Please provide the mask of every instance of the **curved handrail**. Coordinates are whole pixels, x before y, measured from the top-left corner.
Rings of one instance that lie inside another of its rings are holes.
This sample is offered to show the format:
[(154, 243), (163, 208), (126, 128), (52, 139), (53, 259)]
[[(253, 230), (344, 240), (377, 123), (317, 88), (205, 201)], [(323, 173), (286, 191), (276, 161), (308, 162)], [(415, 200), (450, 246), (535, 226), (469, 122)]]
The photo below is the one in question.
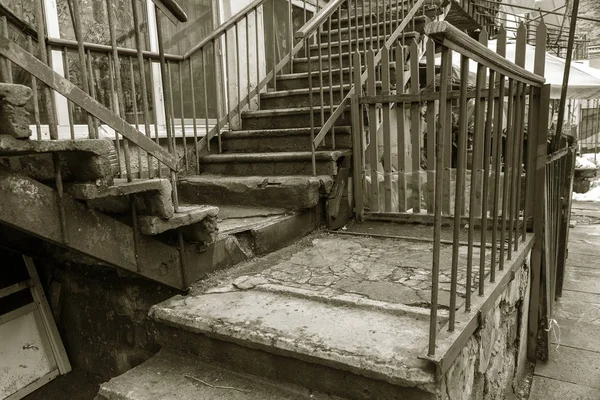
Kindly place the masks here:
[(174, 0), (152, 0), (158, 7), (164, 7), (168, 11), (180, 22), (188, 22), (188, 16), (180, 5)]
[(336, 12), (341, 4), (347, 0), (334, 0), (331, 1), (303, 26), (295, 33), (295, 38), (300, 39), (304, 38), (308, 35), (312, 33), (315, 29), (322, 25), (334, 12)]
[(432, 22), (425, 25), (424, 30), (425, 34), (430, 37), (436, 42), (451, 49), (467, 56), (471, 59), (487, 67), (496, 71), (505, 76), (533, 86), (540, 87), (545, 83), (545, 78), (518, 66), (480, 43), (446, 21), (440, 22)]
[(236, 24), (243, 19), (252, 11), (268, 0), (255, 0), (226, 21), (213, 31), (210, 35), (205, 38), (199, 43), (186, 52), (183, 56), (183, 60), (189, 59), (192, 55), (205, 46), (210, 43), (214, 40), (224, 32)]

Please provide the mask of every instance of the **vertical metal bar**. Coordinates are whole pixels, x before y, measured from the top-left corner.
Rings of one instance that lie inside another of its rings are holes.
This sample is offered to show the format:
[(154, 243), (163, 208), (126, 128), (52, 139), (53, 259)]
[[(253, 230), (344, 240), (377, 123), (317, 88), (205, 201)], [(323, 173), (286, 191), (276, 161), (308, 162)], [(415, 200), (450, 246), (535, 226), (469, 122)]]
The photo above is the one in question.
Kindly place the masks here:
[[(157, 108), (159, 101), (155, 96), (154, 90), (151, 90), (150, 92), (152, 99), (152, 103), (155, 107), (152, 107), (152, 116), (154, 124), (155, 143), (159, 145), (159, 132), (157, 112)], [(162, 178), (162, 172), (160, 163), (157, 158), (156, 161), (157, 169), (156, 173), (158, 178)], [(154, 80), (153, 75), (155, 74), (150, 73), (149, 75), (150, 83), (150, 87), (154, 88)], [(148, 61), (150, 69), (152, 71), (153, 63), (150, 58)]]
[[(340, 91), (341, 99), (345, 98), (344, 97), (344, 82), (343, 73), (344, 75), (343, 68), (343, 52), (342, 37), (341, 32), (342, 28), (341, 21), (342, 17), (342, 13), (341, 9), (338, 9), (338, 35), (339, 69), (339, 73)], [(351, 83), (353, 78), (349, 75), (349, 82)], [(330, 76), (330, 85), (334, 84)], [(350, 24), (350, 17), (347, 18)]]
[[(132, 108), (134, 116), (134, 121), (136, 129), (139, 130), (139, 123), (137, 103), (137, 92), (135, 82), (135, 77), (133, 65), (133, 60), (130, 56), (128, 59), (129, 63), (129, 69), (131, 85), (132, 103)], [(137, 150), (138, 172), (138, 178), (142, 179), (141, 170), (141, 165), (142, 159), (141, 152), (141, 148), (138, 147)]]
[[(314, 105), (313, 92), (313, 83), (312, 64), (310, 52), (308, 54), (308, 73), (309, 95), (310, 122), (310, 139), (311, 155), (313, 175), (317, 176), (316, 175), (316, 157), (314, 141), (315, 137)], [(306, 38), (304, 43), (305, 48), (308, 48), (310, 42), (310, 38)]]
[[(438, 299), (440, 264), (441, 240), (442, 198), (442, 186), (444, 155), (445, 137), (449, 136), (449, 127), (445, 125), (447, 109), (448, 79), (440, 79), (440, 103), (439, 108), (440, 112), (437, 129), (438, 133), (436, 146), (438, 150), (436, 154), (436, 166), (437, 170), (436, 174), (435, 195), (433, 253), (432, 278), (430, 308), (430, 321), (428, 355), (432, 356), (435, 355), (435, 347), (437, 332), (437, 321)], [(450, 49), (442, 46), (441, 76), (449, 76), (450, 72), (452, 53)]]
[[(67, 109), (69, 120), (69, 127), (71, 140), (75, 140), (74, 121), (73, 110), (73, 106), (71, 102), (67, 100)], [(63, 47), (63, 52), (64, 77), (64, 78), (70, 81), (70, 64), (68, 58), (68, 51), (67, 47)], [(112, 80), (112, 75), (111, 78)]]
[[(504, 268), (505, 242), (506, 238), (507, 219), (509, 210), (509, 185), (511, 173), (509, 160), (512, 160), (512, 142), (514, 122), (514, 106), (515, 84), (513, 79), (509, 78), (507, 121), (507, 131), (505, 148), (504, 163), (503, 191), (502, 206), (502, 220), (501, 226), (499, 262), (500, 261), (499, 270), (503, 270)], [(510, 246), (506, 250), (511, 251)]]
[[(277, 41), (273, 40), (273, 61), (272, 59), (273, 65), (273, 86), (274, 90), (277, 90), (276, 67), (277, 65), (277, 59), (276, 55), (277, 55), (276, 47)], [(275, 30), (276, 30), (275, 6), (275, 0), (272, 0), (272, 31), (273, 39), (274, 39), (276, 34)], [(308, 57), (310, 58), (310, 53), (309, 51)]]
[[(224, 80), (226, 87), (227, 100), (225, 104), (226, 108), (226, 114), (228, 122), (228, 129), (232, 131), (231, 116), (231, 96), (229, 91), (231, 86), (230, 84), (229, 57), (228, 30), (225, 30), (223, 34), (224, 38), (225, 46), (225, 56), (226, 60), (225, 65), (225, 75)], [(238, 106), (235, 108), (238, 108), (238, 116), (240, 115), (239, 104), (240, 100), (238, 97)], [(238, 63), (233, 64), (237, 67)]]
[[(37, 79), (31, 74), (31, 83), (33, 103), (34, 119), (36, 127), (36, 136), (38, 140), (42, 140), (41, 124), (40, 119), (39, 102), (39, 98), (37, 84)], [(28, 50), (32, 55), (34, 52), (32, 38), (31, 36), (28, 36)], [(72, 124), (72, 118), (71, 121)]]
[[(411, 141), (412, 163), (412, 205), (413, 213), (418, 214), (421, 210), (421, 197), (420, 172), (421, 138), (421, 125), (420, 102), (412, 102), (410, 111), (411, 121)], [(410, 68), (411, 72), (410, 87), (411, 94), (418, 94), (420, 90), (418, 55), (418, 45), (415, 40), (412, 40), (410, 46)]]
[[(217, 80), (216, 91), (216, 112), (217, 116), (215, 129), (216, 129), (218, 149), (219, 153), (222, 153), (221, 127), (221, 116), (220, 112), (221, 102), (221, 91)], [(213, 70), (215, 71), (215, 75), (217, 75), (218, 67), (218, 56), (217, 41), (213, 39), (212, 43), (213, 45)]]
[(189, 60), (189, 73), (191, 94), (192, 112), (194, 138), (195, 163), (196, 165), (196, 174), (200, 174), (199, 164), (198, 129), (197, 125), (196, 112), (195, 89), (194, 81), (193, 68), (192, 58), (190, 56)]
[[(435, 126), (435, 120), (436, 116), (435, 109), (435, 101), (427, 101), (427, 108), (426, 120), (427, 128), (427, 146), (426, 150), (427, 154), (427, 214), (433, 214), (434, 210), (434, 192), (433, 188), (435, 177), (435, 137), (436, 133)], [(434, 92), (435, 90), (435, 44), (429, 39), (426, 46), (426, 76), (427, 86), (431, 85)], [(396, 68), (403, 76), (403, 62), (397, 62)], [(457, 190), (456, 193), (462, 193)]]
[[(294, 39), (293, 24), (292, 9), (293, 9), (292, 5), (292, 1), (288, 1), (288, 44), (289, 48), (288, 51), (290, 58), (289, 62), (290, 64), (290, 73), (293, 73), (294, 69), (293, 62), (293, 58), (292, 51), (294, 47)], [(247, 20), (246, 22), (246, 29), (247, 27)]]
[[(81, 27), (80, 15), (82, 15), (79, 6), (78, 0), (67, 0), (73, 24), (74, 33), (77, 41), (79, 59), (81, 66), (80, 70), (82, 86), (83, 91), (87, 94), (90, 94), (89, 84), (86, 67), (86, 62), (85, 51)], [(87, 114), (88, 126), (89, 131), (87, 136), (90, 138), (95, 138), (94, 125), (91, 114)], [(45, 42), (39, 42), (41, 48)]]
[[(13, 83), (12, 62), (5, 58), (2, 61), (3, 66), (1, 71), (5, 76), (0, 77), (2, 79), (8, 83)], [(8, 22), (6, 16), (1, 16), (2, 28), (2, 36), (8, 40), (10, 40), (9, 35)]]
[[(468, 126), (467, 109), (467, 86), (469, 74), (469, 58), (461, 54), (460, 74), (461, 78), (460, 89), (458, 126), (458, 153), (456, 171), (455, 208), (454, 215), (452, 257), (452, 266), (451, 285), (449, 330), (454, 331), (456, 304), (456, 295), (458, 276), (458, 268), (460, 245), (460, 231), (462, 226), (461, 221), (463, 205), (465, 198), (466, 162)], [(471, 308), (472, 276), (472, 265), (470, 269), (468, 263), (466, 274), (465, 301), (465, 311), (469, 312)]]
[[(237, 82), (236, 80), (237, 91), (237, 95), (238, 109), (239, 117), (241, 118), (242, 107), (241, 86), (242, 86), (241, 81), (240, 55), (240, 47), (239, 34), (238, 29), (239, 25), (236, 23), (234, 26), (235, 33), (236, 51), (236, 74)], [(216, 70), (216, 63), (215, 65), (215, 72)]]
[[(150, 117), (148, 101), (148, 91), (147, 87), (145, 65), (142, 51), (143, 43), (140, 33), (141, 27), (141, 23), (137, 0), (132, 0), (132, 7), (134, 22), (134, 33), (136, 44), (138, 67), (139, 65), (140, 82), (142, 101), (142, 108), (144, 119), (145, 135), (149, 138), (151, 137), (149, 121)], [(148, 178), (153, 178), (151, 165), (152, 163), (152, 156), (147, 152)], [(141, 177), (143, 167), (141, 162), (139, 168)], [(142, 152), (141, 147), (137, 151)]]
[[(333, 56), (331, 36), (331, 16), (328, 19), (328, 50), (329, 66), (328, 71), (329, 93), (329, 103), (330, 115), (332, 115), (334, 111), (333, 107), (334, 107), (333, 82), (333, 70), (332, 72), (333, 64)], [(332, 140), (331, 150), (335, 150), (335, 128), (331, 128)]]
[[(119, 115), (117, 95), (116, 93), (115, 82), (114, 75), (115, 77), (114, 66), (114, 62), (111, 54), (108, 55), (109, 67), (109, 72), (110, 96), (111, 100), (110, 104), (112, 110), (115, 115)], [(119, 137), (119, 133), (115, 129), (115, 143), (117, 159), (117, 163), (119, 167), (119, 174), (122, 175), (121, 158), (121, 149)], [(72, 117), (70, 117), (71, 123), (72, 126)]]
[(211, 148), (210, 147), (210, 141), (211, 139), (209, 127), (208, 108), (208, 93), (206, 75), (206, 70), (204, 50), (202, 47), (200, 50), (202, 70), (203, 88), (204, 97), (205, 125), (205, 134), (207, 149), (210, 153)]
[(187, 150), (187, 140), (185, 126), (184, 106), (184, 102), (183, 89), (184, 89), (183, 82), (183, 76), (182, 72), (183, 66), (183, 62), (179, 61), (178, 66), (180, 99), (181, 119), (180, 117), (181, 124), (182, 136), (182, 140), (184, 155), (183, 154), (186, 171), (189, 167), (188, 157)]
[[(321, 37), (323, 33), (322, 25), (320, 25), (317, 30), (317, 38), (318, 54), (319, 76), (319, 104), (321, 120), (320, 126), (322, 127), (325, 121), (324, 114), (324, 99), (323, 76), (323, 68), (322, 47), (321, 49), (322, 44)], [(328, 66), (331, 68), (331, 65)]]
[[(89, 83), (90, 92), (90, 96), (96, 100), (96, 89), (94, 76), (93, 63), (92, 65), (93, 57), (91, 52), (88, 48), (87, 55), (87, 63)], [(99, 139), (99, 122), (96, 118), (92, 116), (93, 130), (95, 139)]]
[[(255, 47), (256, 53), (256, 77), (257, 75), (256, 84), (256, 92), (258, 109), (260, 109), (260, 91), (259, 86), (261, 81), (260, 76), (260, 67), (259, 48), (260, 48), (259, 44), (258, 21), (258, 8), (256, 8), (254, 13), (255, 17), (255, 33), (256, 49)], [(304, 9), (304, 15), (306, 18), (306, 9)], [(306, 5), (306, 0), (304, 0), (304, 8)]]
[[(379, 158), (378, 154), (377, 119), (377, 110), (375, 105), (369, 105), (368, 110), (368, 121), (370, 137), (369, 148), (370, 155), (369, 158), (371, 173), (371, 181), (370, 192), (371, 202), (370, 206), (371, 212), (380, 211), (379, 202), (378, 170)], [(367, 53), (367, 96), (373, 96), (376, 94), (375, 62), (373, 49), (369, 49)]]
[(175, 116), (174, 102), (173, 87), (172, 77), (173, 77), (171, 66), (172, 62), (168, 61), (166, 63), (167, 68), (168, 80), (168, 85), (166, 89), (169, 94), (168, 96), (171, 113), (170, 112), (171, 118), (171, 129), (169, 139), (172, 143), (172, 147), (174, 150), (174, 155), (176, 152), (176, 143)]
[(352, 95), (352, 126), (353, 148), (353, 182), (355, 209), (356, 217), (358, 221), (362, 221), (364, 217), (363, 173), (364, 166), (363, 129), (360, 119), (362, 109), (359, 103), (361, 85), (361, 62), (358, 50), (354, 55), (354, 77), (350, 77), (354, 82), (355, 91)]
[[(406, 212), (407, 208), (407, 184), (406, 157), (408, 150), (406, 140), (407, 139), (405, 123), (405, 103), (399, 101), (396, 105), (397, 133), (398, 160), (397, 164), (398, 174), (398, 193), (399, 203), (398, 208), (399, 212)], [(404, 48), (401, 43), (397, 43), (396, 55), (396, 91), (399, 95), (405, 92), (405, 87), (404, 64), (405, 63)]]
[[(247, 13), (245, 18), (246, 34), (246, 69), (247, 77), (246, 75), (247, 85), (247, 94), (248, 110), (251, 110), (251, 101), (250, 103), (251, 95), (251, 86), (250, 65), (251, 51), (250, 53), (249, 36), (250, 35), (249, 28), (249, 21)], [(289, 52), (290, 58), (290, 65), (292, 65), (293, 59), (292, 55), (293, 43), (293, 34), (291, 34), (291, 48)], [(292, 28), (291, 19), (290, 15), (290, 33)]]
[[(392, 151), (391, 134), (390, 111), (390, 103), (382, 103), (383, 121), (383, 142), (384, 150), (383, 157), (384, 179), (384, 185), (385, 189), (384, 198), (385, 211), (390, 212), (392, 211)], [(389, 50), (385, 44), (382, 50), (382, 58), (381, 62), (382, 68), (382, 95), (390, 95), (390, 79), (389, 72), (390, 66), (389, 57)]]

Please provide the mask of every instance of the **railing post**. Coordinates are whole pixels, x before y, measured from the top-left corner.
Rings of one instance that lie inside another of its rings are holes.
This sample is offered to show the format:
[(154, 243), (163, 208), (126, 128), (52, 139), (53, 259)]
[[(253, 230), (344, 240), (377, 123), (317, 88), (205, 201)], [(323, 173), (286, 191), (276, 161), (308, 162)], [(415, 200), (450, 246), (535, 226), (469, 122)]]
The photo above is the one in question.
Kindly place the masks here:
[(350, 78), (354, 80), (354, 93), (351, 98), (352, 136), (353, 179), (353, 188), (355, 208), (355, 216), (358, 221), (362, 221), (364, 217), (363, 186), (363, 136), (362, 125), (360, 122), (360, 116), (362, 112), (362, 108), (358, 102), (362, 93), (361, 74), (361, 64), (360, 55), (358, 49), (354, 54), (354, 77)]
[(533, 197), (534, 204), (539, 205), (534, 210), (533, 219), (535, 240), (532, 250), (531, 261), (531, 284), (528, 323), (528, 343), (527, 354), (530, 361), (536, 361), (536, 350), (540, 316), (540, 303), (544, 297), (541, 291), (542, 257), (544, 250), (544, 226), (546, 179), (546, 161), (547, 151), (550, 85), (535, 89), (530, 108), (538, 117), (537, 131), (531, 133), (531, 143), (535, 148), (535, 173)]

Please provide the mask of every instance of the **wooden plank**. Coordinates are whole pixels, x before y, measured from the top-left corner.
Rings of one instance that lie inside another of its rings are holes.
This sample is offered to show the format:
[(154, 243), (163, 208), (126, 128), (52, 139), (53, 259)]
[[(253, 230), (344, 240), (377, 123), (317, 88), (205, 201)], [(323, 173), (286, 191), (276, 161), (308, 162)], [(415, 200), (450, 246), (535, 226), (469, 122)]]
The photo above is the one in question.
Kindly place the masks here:
[(7, 58), (17, 65), (30, 73), (48, 86), (103, 122), (107, 125), (156, 158), (172, 170), (176, 171), (178, 167), (178, 161), (176, 156), (171, 154), (117, 115), (80, 89), (75, 85), (54, 71), (20, 46), (7, 39), (0, 38), (0, 55)]
[[(435, 154), (436, 132), (435, 122), (436, 120), (435, 99), (427, 101), (426, 119), (427, 125), (427, 193), (426, 199), (427, 203), (427, 212), (432, 215), (434, 211), (434, 191), (435, 169)], [(427, 86), (433, 85), (433, 91), (439, 98), (439, 92), (435, 92), (435, 46), (433, 42), (428, 40), (426, 52), (426, 62), (427, 60), (426, 72)]]
[[(369, 161), (371, 173), (370, 200), (370, 207), (371, 211), (379, 211), (379, 195), (378, 172), (379, 159), (378, 150), (378, 137), (377, 133), (378, 129), (377, 118), (377, 111), (375, 106), (370, 106), (368, 111), (369, 121), (368, 121), (370, 137), (369, 150)], [(368, 74), (367, 85), (367, 93), (371, 95), (375, 94), (375, 66), (374, 53), (372, 49), (370, 49), (367, 54), (367, 70)]]
[[(382, 109), (383, 141), (383, 158), (384, 180), (384, 207), (386, 211), (392, 211), (392, 153), (391, 132), (390, 107), (386, 105)], [(390, 72), (389, 49), (384, 46), (383, 51), (381, 67), (382, 67), (382, 94), (389, 94), (390, 90)]]
[(0, 289), (0, 299), (8, 296), (12, 294), (28, 288), (32, 286), (32, 281), (29, 279), (26, 280), (21, 282), (17, 283), (7, 287)]
[(69, 361), (63, 344), (46, 297), (34, 264), (32, 259), (27, 256), (22, 256), (33, 285), (30, 290), (33, 298), (38, 307), (43, 324), (45, 329), (58, 367), (61, 374), (65, 374), (71, 371), (71, 366)]
[(533, 86), (539, 87), (545, 83), (544, 77), (535, 73), (530, 72), (523, 68), (516, 65), (505, 58), (499, 56), (492, 50), (475, 40), (446, 21), (440, 22), (432, 22), (425, 25), (424, 30), (427, 35), (440, 44), (467, 56), (471, 59), (508, 77)]
[[(412, 103), (410, 112), (411, 118), (411, 146), (412, 168), (412, 190), (411, 205), (414, 213), (420, 213), (421, 207), (421, 196), (422, 192), (420, 182), (420, 173), (421, 169), (420, 165), (421, 155), (421, 126), (420, 103)], [(410, 89), (414, 95), (420, 91), (419, 74), (419, 54), (418, 45), (413, 38), (410, 45), (410, 60), (411, 82)]]
[(4, 324), (14, 319), (34, 311), (37, 309), (36, 303), (30, 303), (7, 313), (0, 315), (0, 325)]
[[(397, 134), (398, 160), (397, 164), (398, 174), (398, 191), (399, 205), (398, 209), (401, 213), (407, 211), (407, 170), (406, 171), (407, 162), (406, 158), (407, 152), (407, 139), (405, 121), (405, 110), (403, 106), (396, 104)], [(397, 93), (403, 94), (405, 90), (404, 64), (405, 62), (404, 47), (398, 43), (396, 51), (396, 66), (402, 65), (402, 68), (396, 68), (396, 81)]]

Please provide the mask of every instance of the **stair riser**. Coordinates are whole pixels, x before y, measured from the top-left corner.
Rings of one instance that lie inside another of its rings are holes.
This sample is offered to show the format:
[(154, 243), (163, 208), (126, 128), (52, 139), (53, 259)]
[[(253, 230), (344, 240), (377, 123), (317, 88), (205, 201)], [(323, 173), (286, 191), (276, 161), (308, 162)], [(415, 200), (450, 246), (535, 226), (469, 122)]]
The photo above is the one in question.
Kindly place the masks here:
[[(247, 116), (243, 117), (242, 122), (242, 129), (245, 130), (271, 129), (284, 128), (305, 128), (311, 126), (310, 117), (310, 112), (287, 115), (251, 117)], [(346, 112), (336, 121), (336, 125), (341, 126), (347, 126), (351, 125), (349, 112)], [(320, 112), (317, 108), (314, 113), (314, 124), (316, 128), (321, 125)], [(330, 114), (328, 111), (324, 113), (325, 122)]]
[[(306, 135), (273, 137), (267, 138), (245, 138), (227, 139), (222, 143), (225, 151), (237, 153), (253, 153), (272, 152), (295, 151), (310, 151), (310, 136)], [(335, 138), (335, 149), (350, 149), (352, 146), (350, 133), (336, 133)], [(319, 150), (333, 150), (329, 136), (327, 142), (321, 146), (319, 146)]]
[[(260, 104), (261, 109), (280, 109), (304, 107), (308, 107), (311, 103), (310, 95), (307, 93), (302, 94), (290, 94), (283, 97), (261, 97)], [(313, 91), (312, 101), (315, 106), (319, 106), (323, 104), (326, 106), (340, 104), (342, 98), (340, 89), (332, 90), (331, 97), (328, 89), (324, 87), (322, 97), (320, 91)], [(321, 85), (318, 79), (312, 82), (316, 87)], [(348, 91), (346, 87), (344, 91), (344, 97)]]
[[(202, 164), (201, 168), (202, 172), (213, 174), (217, 174), (233, 176), (247, 176), (251, 175), (268, 176), (291, 175), (313, 175), (312, 161), (269, 162), (247, 163), (238, 161), (234, 163), (225, 162), (223, 163), (208, 163)], [(316, 161), (316, 171), (317, 175), (337, 175), (337, 163), (334, 161)]]
[(203, 204), (236, 205), (243, 204), (247, 206), (272, 207), (294, 210), (302, 210), (316, 207), (321, 197), (321, 189), (319, 184), (315, 183), (303, 185), (267, 185), (263, 187), (240, 184), (228, 184), (204, 182), (193, 182), (183, 181), (178, 184), (180, 198), (185, 202)]
[[(366, 46), (366, 50), (373, 48), (375, 52), (382, 47), (384, 43), (383, 36), (378, 42), (377, 38), (373, 38), (372, 45), (370, 41), (367, 41)], [(339, 41), (335, 38), (332, 38), (331, 53), (339, 57), (340, 51)], [(365, 50), (365, 44), (363, 41), (357, 42), (353, 40), (351, 44), (353, 52), (357, 50), (357, 43), (358, 45), (358, 50), (363, 54)], [(350, 46), (347, 40), (342, 40), (342, 53), (345, 54), (344, 58), (348, 59), (347, 53), (349, 52)], [(330, 53), (329, 45), (321, 48), (321, 56), (328, 56)], [(409, 45), (415, 36), (407, 35), (402, 43), (405, 45)], [(319, 51), (317, 47), (312, 47), (310, 51), (312, 56), (319, 56)], [(348, 63), (345, 59), (344, 63)]]
[(331, 364), (325, 365), (315, 363), (315, 360), (307, 359), (302, 360), (295, 358), (284, 352), (271, 349), (253, 348), (245, 347), (241, 344), (227, 342), (201, 334), (181, 330), (158, 323), (158, 340), (165, 348), (184, 353), (190, 357), (197, 357), (206, 362), (238, 372), (256, 375), (282, 382), (296, 384), (320, 392), (352, 400), (396, 399), (411, 400), (431, 400), (436, 399), (434, 395), (418, 389), (398, 386), (378, 379), (374, 377), (366, 377), (353, 372), (340, 369), (338, 365)]
[[(309, 80), (307, 75), (306, 77), (302, 77), (293, 79), (281, 79), (277, 81), (277, 90), (289, 90), (307, 88), (309, 87)], [(323, 84), (328, 86), (331, 82), (335, 85), (342, 84), (350, 84), (350, 74), (347, 70), (340, 74), (339, 70), (335, 71), (335, 69), (332, 73), (332, 77), (330, 82), (328, 73), (323, 76)], [(319, 84), (319, 78), (318, 74), (313, 73), (313, 85), (315, 86)], [(295, 72), (301, 72), (296, 70), (295, 70)]]

